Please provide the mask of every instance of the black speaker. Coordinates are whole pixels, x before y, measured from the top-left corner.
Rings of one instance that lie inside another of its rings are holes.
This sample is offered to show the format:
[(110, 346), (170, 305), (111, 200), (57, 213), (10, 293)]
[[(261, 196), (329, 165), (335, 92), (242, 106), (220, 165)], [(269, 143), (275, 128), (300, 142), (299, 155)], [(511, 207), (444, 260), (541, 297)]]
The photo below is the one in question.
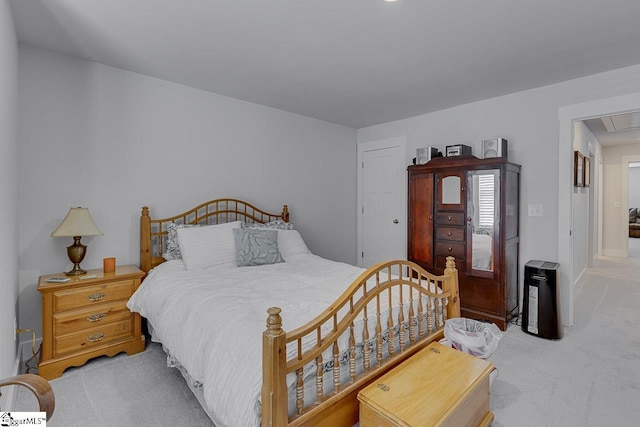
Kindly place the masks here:
[(506, 158), (507, 156), (507, 140), (503, 138), (495, 138), (497, 139), (483, 140), (482, 143), (482, 158), (495, 158), (499, 157)]

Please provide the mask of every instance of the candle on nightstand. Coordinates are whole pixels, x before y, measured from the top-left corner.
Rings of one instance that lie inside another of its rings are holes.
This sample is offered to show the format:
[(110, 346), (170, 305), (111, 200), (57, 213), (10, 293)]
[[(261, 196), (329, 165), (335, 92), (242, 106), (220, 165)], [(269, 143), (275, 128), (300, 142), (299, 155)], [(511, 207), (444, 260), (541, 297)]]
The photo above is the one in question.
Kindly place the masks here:
[(108, 257), (103, 259), (103, 269), (104, 273), (114, 273), (116, 268), (116, 258), (114, 257)]

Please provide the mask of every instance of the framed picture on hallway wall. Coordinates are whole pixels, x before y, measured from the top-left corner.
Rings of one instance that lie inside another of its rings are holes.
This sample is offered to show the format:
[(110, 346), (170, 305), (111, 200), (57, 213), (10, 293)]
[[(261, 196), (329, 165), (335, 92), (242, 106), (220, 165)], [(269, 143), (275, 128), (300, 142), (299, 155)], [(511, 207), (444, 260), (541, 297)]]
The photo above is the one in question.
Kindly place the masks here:
[(584, 155), (583, 170), (583, 186), (585, 187), (589, 187), (590, 185), (590, 161), (589, 157), (585, 156)]
[(574, 151), (574, 186), (578, 187), (582, 187), (584, 184), (584, 156), (578, 151)]

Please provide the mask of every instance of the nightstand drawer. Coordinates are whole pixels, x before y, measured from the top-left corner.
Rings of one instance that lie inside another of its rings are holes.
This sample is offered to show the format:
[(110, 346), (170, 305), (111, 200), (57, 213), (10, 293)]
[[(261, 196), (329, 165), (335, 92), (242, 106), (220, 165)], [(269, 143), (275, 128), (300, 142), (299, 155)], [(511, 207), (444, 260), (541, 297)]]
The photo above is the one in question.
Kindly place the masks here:
[(101, 346), (107, 343), (123, 339), (131, 338), (132, 332), (132, 321), (130, 318), (125, 320), (110, 324), (99, 326), (63, 336), (59, 336), (54, 339), (54, 356), (57, 357), (61, 355), (95, 347)]
[(113, 282), (75, 289), (70, 289), (54, 292), (53, 299), (53, 310), (56, 312), (84, 307), (95, 304), (118, 300), (128, 300), (135, 290), (134, 280), (125, 280), (123, 281)]
[(117, 321), (126, 320), (131, 318), (131, 313), (126, 306), (126, 300), (111, 302), (89, 307), (85, 309), (63, 312), (54, 315), (54, 335), (58, 336), (97, 326)]

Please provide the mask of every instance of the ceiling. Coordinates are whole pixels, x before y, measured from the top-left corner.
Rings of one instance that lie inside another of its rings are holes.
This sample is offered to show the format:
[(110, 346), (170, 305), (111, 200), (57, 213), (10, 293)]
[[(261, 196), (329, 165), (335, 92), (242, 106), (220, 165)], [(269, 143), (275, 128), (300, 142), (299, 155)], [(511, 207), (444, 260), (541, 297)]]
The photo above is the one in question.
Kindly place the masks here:
[(372, 0), (11, 0), (19, 41), (93, 61), (232, 97), (356, 128), (393, 121), (466, 103), (640, 63), (640, 2), (627, 0), (590, 1), (578, 0), (454, 0), (401, 0), (394, 3)]
[(640, 112), (631, 112), (627, 113), (584, 120), (585, 124), (594, 135), (598, 141), (603, 146), (607, 146), (633, 144), (640, 143)]

